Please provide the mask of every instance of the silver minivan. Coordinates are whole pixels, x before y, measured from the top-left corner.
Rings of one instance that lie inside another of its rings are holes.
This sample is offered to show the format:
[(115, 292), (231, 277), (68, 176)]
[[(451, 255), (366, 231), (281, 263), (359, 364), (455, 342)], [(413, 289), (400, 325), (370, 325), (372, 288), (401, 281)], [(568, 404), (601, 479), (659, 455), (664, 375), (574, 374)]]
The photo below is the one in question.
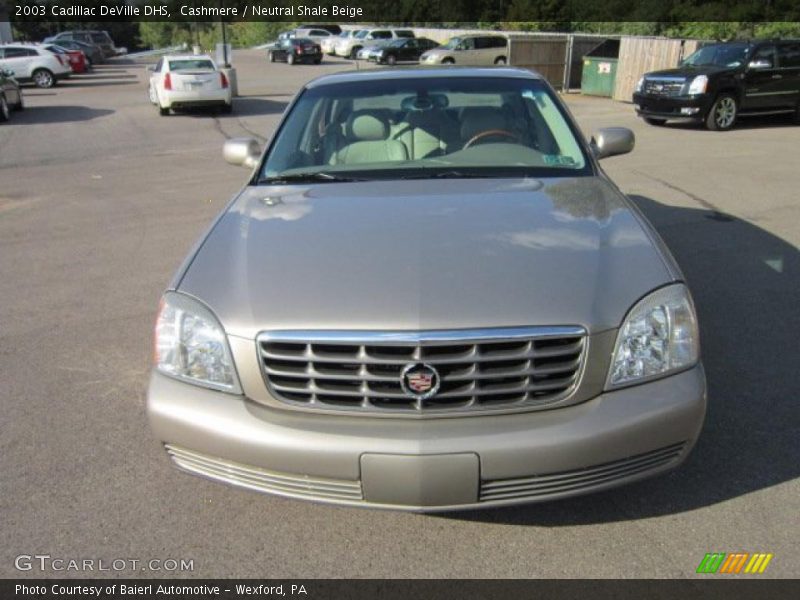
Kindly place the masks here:
[(508, 39), (501, 35), (467, 35), (452, 38), (445, 44), (423, 54), (420, 59), (422, 64), (454, 64), (472, 66), (505, 65), (508, 59)]

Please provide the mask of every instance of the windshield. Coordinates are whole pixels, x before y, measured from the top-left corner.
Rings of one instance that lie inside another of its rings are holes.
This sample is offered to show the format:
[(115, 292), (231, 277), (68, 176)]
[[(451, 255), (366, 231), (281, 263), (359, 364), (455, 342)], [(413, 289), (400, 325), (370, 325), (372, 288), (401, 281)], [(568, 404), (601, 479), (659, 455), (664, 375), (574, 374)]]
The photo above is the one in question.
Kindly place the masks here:
[(744, 63), (748, 49), (748, 45), (713, 45), (704, 47), (691, 54), (682, 64), (686, 66), (712, 66), (735, 67), (742, 65)]
[(454, 49), (458, 46), (461, 41), (461, 38), (457, 37), (456, 37), (449, 39), (444, 45), (440, 46), (445, 49)]
[(366, 37), (369, 32), (368, 30), (362, 30), (357, 32), (354, 36), (356, 38), (361, 39)]
[(316, 179), (356, 178), (360, 179), (442, 177), (501, 177), (574, 175), (591, 173), (591, 168), (559, 101), (543, 82), (531, 79), (483, 77), (427, 77), (413, 79), (367, 80), (316, 86), (304, 91), (279, 129), (260, 174), (261, 182), (305, 177)]
[(169, 71), (190, 70), (215, 70), (213, 62), (209, 60), (195, 59), (185, 59), (181, 60), (173, 60), (169, 61)]

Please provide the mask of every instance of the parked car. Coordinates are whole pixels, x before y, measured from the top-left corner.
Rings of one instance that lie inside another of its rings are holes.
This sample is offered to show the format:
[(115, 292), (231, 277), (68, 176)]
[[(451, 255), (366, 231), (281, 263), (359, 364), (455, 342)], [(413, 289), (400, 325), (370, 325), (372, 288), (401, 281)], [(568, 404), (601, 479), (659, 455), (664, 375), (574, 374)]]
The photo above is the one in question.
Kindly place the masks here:
[(322, 40), (320, 43), (323, 53), (329, 55), (336, 55), (336, 46), (341, 40), (354, 37), (360, 30), (345, 30), (336, 36), (332, 36)]
[(227, 76), (217, 66), (209, 55), (166, 55), (159, 60), (155, 66), (151, 68), (151, 74), (149, 82), (149, 100), (157, 106), (162, 117), (170, 114), (170, 110), (203, 107), (217, 108), (226, 113), (231, 113), (233, 105), (231, 88)]
[(295, 30), (295, 37), (300, 38), (309, 39), (320, 44), (325, 40), (330, 39), (335, 39), (339, 37), (324, 29), (315, 28), (305, 29), (299, 28)]
[(360, 50), (365, 47), (379, 45), (394, 39), (415, 37), (413, 30), (389, 29), (369, 29), (360, 31), (351, 37), (340, 39), (336, 46), (336, 55), (356, 59)]
[(302, 24), (297, 27), (296, 30), (310, 30), (315, 29), (324, 30), (336, 36), (340, 35), (343, 31), (341, 27), (337, 24), (325, 23), (320, 24)]
[(0, 122), (9, 121), (12, 110), (24, 110), (24, 105), (23, 94), (20, 85), (15, 79), (12, 71), (0, 68)]
[(506, 65), (508, 56), (508, 41), (505, 36), (494, 34), (496, 35), (465, 35), (452, 38), (447, 43), (436, 48), (425, 52), (420, 59), (423, 64), (452, 64), (472, 66), (497, 65)]
[(320, 64), (322, 60), (322, 53), (320, 45), (307, 38), (290, 38), (282, 41), (277, 47), (268, 49), (268, 58), (270, 62), (286, 62), (290, 65), (302, 62), (309, 63)]
[(58, 45), (70, 51), (81, 51), (85, 56), (85, 60), (88, 68), (92, 68), (94, 65), (101, 64), (104, 60), (104, 56), (102, 51), (99, 47), (95, 45), (73, 40), (59, 40)]
[(227, 161), (248, 167), (252, 175), (189, 256), (162, 298), (155, 330), (155, 366), (149, 385), (147, 410), (153, 431), (179, 469), (252, 490), (333, 503), (421, 511), (447, 511), (549, 500), (606, 489), (670, 470), (686, 459), (702, 428), (706, 399), (694, 306), (682, 273), (651, 226), (598, 165), (598, 159), (631, 151), (635, 138), (627, 128), (600, 129), (588, 143), (558, 95), (542, 76), (523, 69), (420, 68), (328, 74), (305, 85), (286, 111), (263, 156), (254, 138), (228, 140), (223, 151)]
[(52, 88), (59, 80), (67, 78), (73, 73), (68, 60), (64, 55), (55, 54), (37, 44), (14, 44), (0, 45), (0, 68), (14, 72), (16, 80), (22, 83), (27, 82), (33, 82), (38, 88)]
[(722, 131), (731, 129), (739, 117), (770, 114), (793, 113), (796, 121), (800, 123), (800, 40), (771, 40), (755, 42), (731, 42), (703, 46), (684, 60), (678, 68), (647, 73), (638, 81), (633, 98), (636, 113), (651, 125), (662, 125), (669, 120), (686, 120), (702, 123), (710, 130)]
[(422, 54), (427, 51), (437, 47), (438, 45), (435, 41), (425, 38), (411, 38), (394, 40), (376, 51), (373, 59), (380, 64), (396, 65), (399, 62), (418, 62)]
[(53, 53), (61, 55), (66, 58), (73, 73), (85, 73), (87, 70), (86, 58), (82, 51), (70, 50), (55, 44), (44, 44), (43, 47)]
[(118, 49), (115, 45), (109, 34), (105, 31), (91, 30), (76, 30), (72, 31), (65, 31), (51, 37), (45, 38), (44, 43), (58, 43), (63, 40), (67, 40), (80, 41), (98, 46), (102, 51), (105, 58), (117, 56), (122, 53), (122, 49)]

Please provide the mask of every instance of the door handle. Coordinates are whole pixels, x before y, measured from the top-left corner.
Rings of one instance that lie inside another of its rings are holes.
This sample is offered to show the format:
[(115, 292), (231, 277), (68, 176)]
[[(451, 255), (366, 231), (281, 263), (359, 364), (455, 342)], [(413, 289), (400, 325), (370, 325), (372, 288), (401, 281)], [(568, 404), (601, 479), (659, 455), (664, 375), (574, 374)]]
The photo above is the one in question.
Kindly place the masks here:
[(774, 74), (773, 76), (772, 74), (772, 79), (782, 79), (782, 75), (778, 74)]

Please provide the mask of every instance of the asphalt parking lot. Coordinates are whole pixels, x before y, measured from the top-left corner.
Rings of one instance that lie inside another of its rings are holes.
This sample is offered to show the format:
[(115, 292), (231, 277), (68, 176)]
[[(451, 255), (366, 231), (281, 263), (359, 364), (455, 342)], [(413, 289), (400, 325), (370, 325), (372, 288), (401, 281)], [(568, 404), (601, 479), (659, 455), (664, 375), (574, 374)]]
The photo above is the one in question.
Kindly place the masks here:
[(176, 472), (151, 436), (145, 418), (145, 397), (151, 354), (151, 331), (160, 294), (198, 236), (246, 179), (246, 171), (224, 164), (220, 151), (225, 138), (247, 135), (267, 139), (298, 86), (319, 74), (350, 68), (350, 62), (327, 60), (319, 67), (267, 63), (263, 52), (236, 52), (240, 94), (233, 115), (185, 114), (162, 118), (146, 98), (146, 66), (128, 61), (111, 62), (48, 91), (25, 87), (27, 109), (0, 127), (0, 490), (0, 576), (84, 576), (88, 573), (16, 571), (13, 560), (20, 554), (47, 554), (68, 559), (191, 559), (194, 571), (175, 573), (124, 570), (122, 576), (260, 577), (689, 577), (707, 552), (769, 552), (775, 555), (764, 577), (796, 577), (800, 571), (796, 523), (800, 508), (800, 415), (798, 408), (798, 349), (800, 281), (800, 129), (787, 119), (747, 121), (729, 133), (714, 133), (686, 126), (650, 127), (634, 117), (631, 105), (568, 94), (567, 102), (585, 131), (612, 124), (633, 128), (638, 138), (634, 154), (605, 160), (603, 166), (655, 225), (683, 269), (696, 297), (709, 390), (709, 410), (704, 432), (688, 462), (675, 473), (616, 490), (562, 502), (463, 514), (431, 516), (329, 507), (249, 493)]

